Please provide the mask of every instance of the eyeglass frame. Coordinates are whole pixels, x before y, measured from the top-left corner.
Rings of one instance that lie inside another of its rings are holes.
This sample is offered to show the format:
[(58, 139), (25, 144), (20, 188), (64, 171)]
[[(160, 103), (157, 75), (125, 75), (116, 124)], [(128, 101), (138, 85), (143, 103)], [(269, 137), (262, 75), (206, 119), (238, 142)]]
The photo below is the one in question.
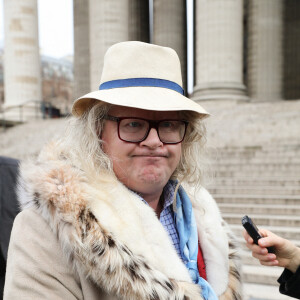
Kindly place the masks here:
[[(125, 142), (132, 143), (139, 143), (147, 139), (152, 128), (156, 129), (159, 140), (164, 144), (168, 144), (173, 145), (181, 143), (184, 140), (189, 122), (185, 120), (171, 119), (164, 119), (156, 121), (143, 118), (133, 117), (117, 117), (109, 115), (105, 115), (103, 119), (117, 122), (117, 130), (119, 139)], [(143, 138), (137, 141), (129, 141), (121, 138), (120, 133), (120, 122), (125, 119), (135, 119), (142, 120), (148, 122), (149, 126), (148, 130)], [(159, 123), (164, 122), (166, 121), (178, 121), (183, 122), (185, 126), (184, 131), (184, 133), (182, 139), (178, 142), (163, 142), (160, 137), (159, 132)]]

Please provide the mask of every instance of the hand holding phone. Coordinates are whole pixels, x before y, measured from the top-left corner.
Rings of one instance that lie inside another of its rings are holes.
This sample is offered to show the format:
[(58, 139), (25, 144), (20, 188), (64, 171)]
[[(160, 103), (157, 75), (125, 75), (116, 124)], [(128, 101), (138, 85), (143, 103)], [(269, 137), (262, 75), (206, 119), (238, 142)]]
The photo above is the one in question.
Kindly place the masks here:
[[(258, 245), (258, 240), (263, 237), (259, 234), (258, 229), (254, 222), (253, 222), (251, 218), (246, 215), (242, 218), (242, 224), (243, 226), (251, 237), (256, 245)], [(267, 247), (268, 252), (270, 253), (274, 253), (275, 249), (272, 247)]]

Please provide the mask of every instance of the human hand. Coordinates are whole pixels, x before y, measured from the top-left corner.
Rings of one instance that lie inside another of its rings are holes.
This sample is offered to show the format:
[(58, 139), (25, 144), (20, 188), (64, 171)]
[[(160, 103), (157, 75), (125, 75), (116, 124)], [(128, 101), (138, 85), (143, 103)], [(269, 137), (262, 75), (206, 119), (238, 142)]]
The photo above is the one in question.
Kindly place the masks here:
[[(247, 243), (246, 245), (252, 252), (252, 256), (258, 259), (262, 265), (271, 266), (280, 266), (288, 269), (292, 272), (295, 273), (300, 264), (300, 249), (288, 240), (284, 239), (268, 230), (262, 229), (259, 232), (263, 238), (259, 239), (258, 242), (259, 245), (254, 244), (253, 240), (244, 229), (243, 235)], [(275, 247), (275, 253), (268, 253), (267, 247)]]

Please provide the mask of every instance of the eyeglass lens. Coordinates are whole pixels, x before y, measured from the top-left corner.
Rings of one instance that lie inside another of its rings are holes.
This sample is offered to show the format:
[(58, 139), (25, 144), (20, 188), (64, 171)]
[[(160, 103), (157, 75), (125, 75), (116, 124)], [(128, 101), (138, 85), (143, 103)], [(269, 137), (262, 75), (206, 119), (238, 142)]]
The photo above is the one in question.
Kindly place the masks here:
[[(133, 118), (125, 118), (120, 120), (119, 127), (119, 134), (120, 138), (126, 141), (133, 142), (138, 142), (144, 140), (147, 136), (150, 130), (150, 122), (146, 120)], [(152, 122), (154, 126), (158, 131), (159, 139), (164, 143), (177, 143), (181, 142), (184, 136), (185, 132), (186, 126), (185, 122), (178, 120), (162, 120), (164, 121)]]

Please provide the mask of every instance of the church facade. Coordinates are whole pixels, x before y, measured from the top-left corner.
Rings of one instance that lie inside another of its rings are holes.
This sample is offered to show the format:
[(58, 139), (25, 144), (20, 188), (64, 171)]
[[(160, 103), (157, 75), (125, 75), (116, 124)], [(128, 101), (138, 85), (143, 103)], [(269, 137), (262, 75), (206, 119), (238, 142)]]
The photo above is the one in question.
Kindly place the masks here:
[[(276, 101), (300, 99), (300, 1), (294, 0), (172, 0), (73, 0), (74, 32), (74, 81), (73, 99), (92, 90), (98, 89), (104, 54), (111, 45), (120, 41), (137, 40), (172, 47), (177, 51), (181, 61), (184, 85), (186, 89), (188, 80), (193, 82), (193, 91), (188, 95), (196, 101), (226, 99), (240, 101)], [(37, 0), (4, 0), (5, 27), (4, 86), (5, 96), (4, 107), (15, 106), (34, 99), (43, 100), (41, 77), (41, 65), (38, 42)], [(188, 48), (188, 36), (192, 41), (192, 68), (187, 64)], [(192, 28), (187, 35), (187, 23), (191, 21), (193, 17)], [(193, 5), (188, 7), (186, 2)]]

